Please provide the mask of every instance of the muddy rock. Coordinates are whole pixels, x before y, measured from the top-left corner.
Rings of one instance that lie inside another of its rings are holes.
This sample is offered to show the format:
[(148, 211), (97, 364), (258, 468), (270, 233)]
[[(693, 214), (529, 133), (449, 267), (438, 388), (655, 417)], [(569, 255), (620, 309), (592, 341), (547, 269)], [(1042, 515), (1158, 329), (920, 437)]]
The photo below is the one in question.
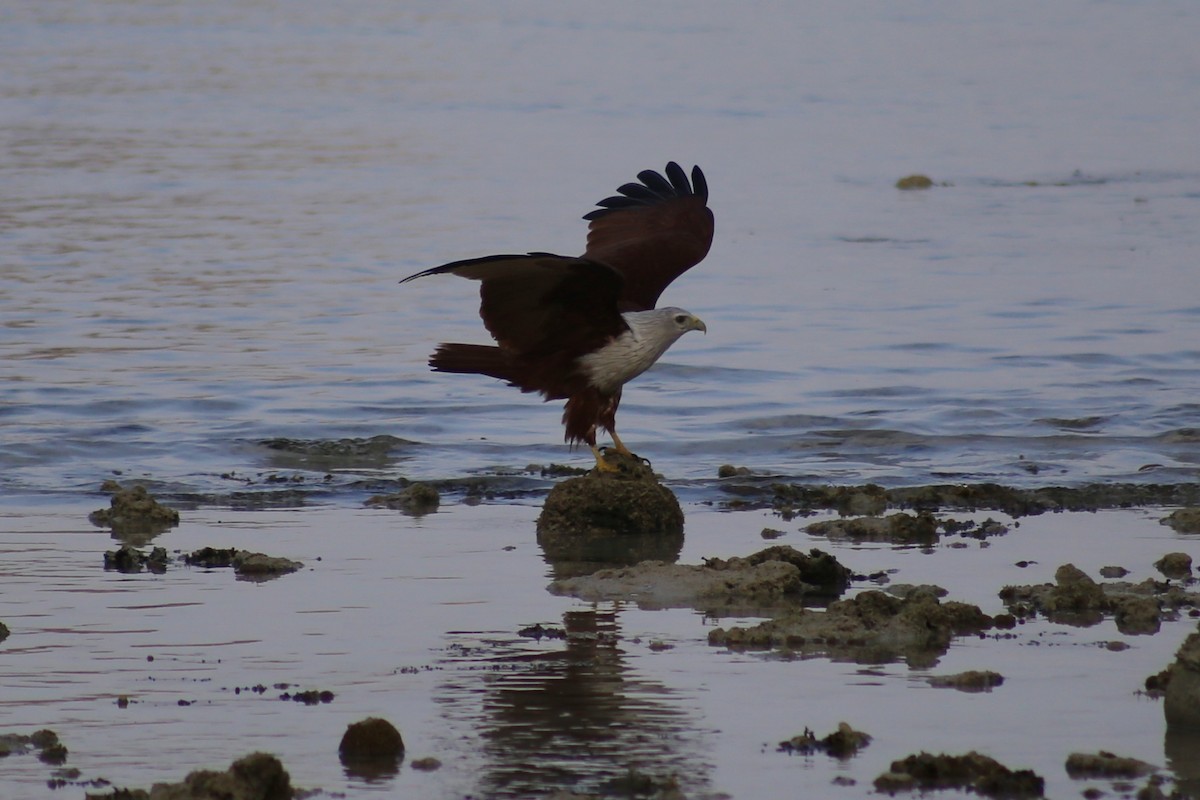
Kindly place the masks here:
[(1180, 552), (1173, 552), (1165, 555), (1153, 564), (1164, 576), (1170, 579), (1185, 579), (1190, 577), (1192, 573), (1192, 559), (1190, 555)]
[(919, 190), (931, 188), (934, 184), (931, 178), (922, 174), (913, 174), (901, 178), (896, 181), (895, 188), (902, 190)]
[(629, 534), (653, 534), (673, 536), (683, 533), (683, 512), (673, 493), (659, 483), (652, 470), (641, 461), (609, 453), (606, 459), (621, 471), (614, 473), (593, 471), (586, 476), (568, 479), (555, 485), (547, 497), (537, 523), (538, 537), (544, 548), (562, 537), (597, 535), (617, 536)]
[(400, 732), (389, 722), (381, 718), (371, 717), (348, 725), (339, 745), (339, 758), (347, 772), (362, 777), (377, 777), (395, 774), (404, 756), (405, 748)]
[[(1017, 488), (998, 484), (938, 484), (887, 489), (873, 484), (858, 486), (815, 486), (804, 484), (786, 484), (748, 477), (724, 483), (720, 489), (738, 498), (730, 507), (753, 508), (763, 504), (771, 505), (785, 518), (806, 514), (818, 509), (834, 509), (846, 515), (878, 514), (888, 508), (930, 511), (947, 510), (997, 510), (1016, 517), (1063, 511), (1092, 511), (1104, 508), (1124, 508), (1134, 506), (1200, 506), (1200, 483), (1167, 484), (1099, 483), (1068, 487)], [(1196, 532), (1200, 532), (1200, 509), (1193, 509), (1194, 515), (1179, 513), (1178, 520), (1193, 519)], [(868, 510), (856, 505), (869, 501), (874, 505)]]
[(333, 440), (308, 440), (285, 438), (262, 440), (258, 444), (267, 450), (273, 466), (283, 469), (301, 469), (326, 472), (337, 470), (383, 469), (394, 463), (396, 451), (415, 443), (388, 435), (379, 435), (369, 438), (348, 438)]
[(104, 553), (104, 570), (115, 570), (119, 572), (128, 574), (139, 573), (145, 570), (157, 574), (161, 574), (165, 571), (170, 560), (165, 549), (161, 547), (154, 547), (148, 555), (129, 545), (124, 545), (115, 551), (108, 551)]
[(1002, 685), (1004, 680), (1003, 676), (996, 672), (971, 670), (956, 674), (940, 676), (930, 676), (928, 680), (930, 686), (937, 688), (950, 688), (969, 693), (990, 692), (992, 688)]
[(290, 776), (276, 757), (262, 752), (246, 756), (234, 762), (227, 771), (198, 770), (190, 773), (180, 784), (154, 784), (150, 790), (130, 789), (114, 789), (110, 792), (86, 795), (87, 800), (217, 800), (291, 800), (297, 793), (290, 784)]
[(802, 755), (811, 755), (817, 753), (824, 753), (841, 760), (849, 759), (870, 743), (872, 737), (864, 732), (854, 730), (848, 723), (840, 722), (836, 731), (822, 738), (818, 739), (808, 727), (800, 734), (780, 743), (778, 747), (779, 752)]
[(826, 610), (797, 609), (751, 627), (716, 628), (709, 632), (708, 643), (733, 648), (781, 648), (858, 663), (885, 663), (902, 656), (911, 667), (931, 666), (947, 649), (954, 636), (979, 633), (993, 627), (992, 619), (975, 606), (953, 601), (943, 603), (930, 593), (918, 592), (901, 599), (873, 590), (860, 593), (852, 599), (831, 602)]
[(112, 493), (109, 508), (96, 510), (89, 515), (89, 521), (98, 527), (108, 527), (112, 529), (113, 536), (131, 544), (146, 544), (151, 538), (180, 523), (179, 512), (160, 504), (140, 485), (125, 489), (114, 481), (106, 481), (101, 489)]
[(16, 754), (30, 753), (36, 751), (38, 759), (44, 763), (52, 765), (61, 765), (67, 760), (68, 750), (61, 742), (57, 734), (49, 729), (41, 729), (29, 735), (17, 734), (0, 734), (0, 758)]
[(1152, 765), (1134, 758), (1118, 756), (1110, 752), (1102, 751), (1096, 753), (1073, 753), (1068, 756), (1065, 766), (1068, 775), (1073, 779), (1086, 779), (1090, 778), (1111, 779), (1123, 778), (1128, 779), (1138, 778), (1154, 772), (1156, 768)]
[(280, 557), (275, 557), (234, 548), (219, 548), (205, 547), (183, 556), (186, 565), (207, 568), (221, 568), (232, 567), (238, 576), (251, 580), (266, 579), (297, 571), (303, 567), (303, 563)]
[(365, 501), (366, 506), (381, 507), (397, 510), (411, 516), (421, 516), (436, 511), (440, 504), (440, 494), (436, 488), (422, 483), (413, 483), (396, 493), (372, 496)]
[(1173, 512), (1161, 520), (1162, 524), (1168, 525), (1177, 532), (1184, 533), (1200, 533), (1200, 507), (1193, 506), (1179, 509)]
[(938, 540), (938, 524), (931, 514), (923, 513), (916, 515), (904, 512), (898, 512), (884, 517), (870, 516), (852, 519), (843, 519), (814, 523), (804, 527), (807, 533), (836, 540), (843, 539), (854, 541), (889, 542), (897, 544), (932, 544)]
[(1187, 591), (1180, 586), (1148, 580), (1137, 584), (1126, 582), (1097, 583), (1072, 565), (1061, 566), (1056, 573), (1056, 583), (1021, 586), (1005, 586), (1000, 593), (1001, 600), (1019, 617), (1041, 611), (1053, 622), (1085, 627), (1096, 624), (1103, 619), (1104, 614), (1113, 614), (1119, 630), (1127, 634), (1153, 634), (1159, 630), (1163, 615), (1172, 616), (1179, 606), (1194, 606), (1200, 603), (1200, 595)]
[(875, 789), (882, 793), (893, 794), (898, 791), (928, 791), (942, 789), (961, 789), (989, 797), (1018, 798), (1043, 797), (1045, 780), (1030, 770), (1012, 770), (989, 757), (973, 751), (961, 756), (935, 755), (923, 752), (892, 763), (888, 772), (881, 775), (874, 782)]
[(1168, 727), (1200, 731), (1200, 633), (1191, 633), (1176, 652), (1176, 659), (1169, 668), (1169, 680), (1167, 680), (1164, 698), (1164, 712)]
[(2, 642), (9, 637), (10, 633), (10, 629), (2, 622), (0, 622), (0, 642)]
[(590, 575), (558, 580), (550, 584), (549, 591), (590, 601), (621, 600), (633, 601), (643, 608), (692, 607), (714, 614), (799, 604), (807, 596), (827, 597), (839, 595), (847, 585), (850, 572), (832, 556), (815, 549), (806, 554), (787, 546), (774, 546), (744, 558), (709, 559), (702, 565), (682, 565), (651, 561), (624, 568), (603, 569)]

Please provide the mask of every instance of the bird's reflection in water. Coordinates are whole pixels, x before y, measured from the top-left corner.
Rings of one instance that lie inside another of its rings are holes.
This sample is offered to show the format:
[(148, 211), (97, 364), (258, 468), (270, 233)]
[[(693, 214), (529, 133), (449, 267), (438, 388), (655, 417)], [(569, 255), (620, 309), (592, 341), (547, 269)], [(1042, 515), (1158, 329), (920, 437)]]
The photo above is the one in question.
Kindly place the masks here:
[(564, 628), (538, 640), (513, 638), (452, 647), (446, 669), (453, 677), (439, 688), (446, 713), (474, 726), (482, 759), (478, 790), (485, 797), (528, 797), (559, 788), (638, 798), (676, 782), (688, 797), (705, 795), (711, 766), (703, 756), (705, 732), (697, 729), (696, 719), (670, 688), (639, 678), (622, 649), (617, 612), (590, 610), (565, 613)]

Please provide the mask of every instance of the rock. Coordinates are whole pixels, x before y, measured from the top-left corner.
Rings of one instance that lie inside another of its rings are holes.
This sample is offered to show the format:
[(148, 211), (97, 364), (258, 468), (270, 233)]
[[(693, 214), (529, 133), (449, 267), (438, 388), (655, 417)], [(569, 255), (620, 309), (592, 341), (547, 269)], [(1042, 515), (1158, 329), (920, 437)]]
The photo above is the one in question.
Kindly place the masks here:
[(983, 692), (990, 692), (992, 688), (1002, 685), (1004, 680), (1003, 676), (996, 672), (971, 670), (951, 675), (937, 676), (929, 676), (929, 685), (936, 688), (953, 688), (960, 691), (972, 693)]
[(115, 551), (108, 551), (104, 553), (104, 569), (113, 570), (128, 574), (141, 573), (144, 569), (156, 574), (164, 573), (169, 562), (169, 558), (165, 549), (161, 547), (154, 547), (149, 554), (145, 554), (130, 545), (124, 545)]
[(848, 723), (840, 722), (837, 730), (821, 739), (817, 739), (814, 733), (806, 727), (803, 733), (779, 744), (778, 751), (792, 754), (809, 755), (821, 752), (842, 760), (848, 759), (870, 743), (872, 737), (865, 733), (854, 730)]
[(1191, 576), (1192, 570), (1192, 559), (1190, 555), (1180, 552), (1174, 552), (1165, 555), (1153, 564), (1165, 577), (1172, 579), (1185, 579)]
[(934, 185), (932, 179), (927, 176), (920, 174), (913, 174), (897, 180), (895, 187), (901, 190), (919, 190), (931, 188)]
[(854, 541), (890, 542), (896, 544), (932, 544), (938, 540), (938, 523), (931, 514), (923, 513), (916, 515), (904, 512), (898, 512), (884, 517), (870, 516), (852, 519), (842, 519), (813, 523), (804, 528), (807, 533), (832, 539), (848, 539)]
[(735, 466), (731, 464), (725, 464), (718, 467), (718, 478), (743, 477), (748, 476), (752, 474), (748, 468)]
[(236, 761), (225, 771), (199, 770), (189, 773), (183, 782), (175, 784), (155, 783), (150, 790), (114, 788), (110, 793), (86, 795), (87, 800), (292, 800), (296, 793), (290, 783), (290, 776), (276, 757), (262, 752), (254, 753)]
[(205, 568), (218, 568), (233, 567), (236, 574), (248, 580), (264, 580), (297, 571), (303, 567), (303, 563), (280, 557), (275, 557), (234, 548), (219, 548), (205, 547), (184, 555), (183, 559), (186, 564)]
[(981, 632), (992, 627), (992, 620), (976, 606), (952, 601), (942, 603), (930, 593), (916, 592), (903, 599), (896, 598), (872, 589), (850, 599), (831, 602), (825, 611), (799, 608), (751, 627), (716, 628), (709, 632), (709, 644), (738, 648), (782, 647), (791, 650), (861, 663), (886, 663), (901, 655), (912, 667), (932, 665), (945, 652), (954, 636)]
[(1164, 698), (1164, 713), (1168, 727), (1174, 728), (1200, 730), (1200, 633), (1192, 633), (1185, 640), (1177, 652), (1175, 661), (1170, 668), (1170, 676), (1166, 686)]
[(436, 488), (422, 483), (413, 483), (400, 491), (389, 495), (377, 495), (370, 498), (365, 502), (367, 506), (384, 507), (400, 511), (411, 516), (421, 516), (436, 511), (440, 504), (440, 494)]
[(2, 642), (9, 637), (10, 633), (10, 629), (2, 622), (0, 622), (0, 642)]
[(102, 489), (113, 492), (110, 502), (110, 507), (92, 512), (88, 519), (98, 527), (111, 527), (114, 536), (133, 544), (145, 544), (153, 537), (178, 524), (180, 519), (178, 511), (159, 504), (141, 485), (125, 489), (114, 481), (106, 481)]
[(572, 478), (556, 484), (547, 497), (537, 523), (539, 542), (545, 537), (574, 536), (584, 534), (618, 535), (629, 534), (659, 534), (668, 536), (681, 534), (683, 529), (683, 513), (673, 493), (660, 484), (650, 469), (639, 461), (609, 454), (608, 461), (618, 465), (622, 472), (614, 473), (593, 471), (584, 477)]
[(360, 776), (378, 776), (395, 774), (404, 755), (405, 747), (400, 732), (386, 719), (371, 717), (349, 725), (339, 744), (339, 757), (346, 770)]
[(653, 560), (631, 567), (601, 570), (590, 575), (557, 580), (548, 587), (553, 594), (574, 596), (587, 601), (629, 600), (644, 608), (689, 607), (713, 613), (797, 604), (806, 596), (836, 597), (846, 588), (850, 572), (832, 556), (815, 549), (807, 555), (787, 546), (773, 546), (745, 558), (709, 559), (702, 565), (675, 565)]
[(1162, 519), (1161, 523), (1169, 526), (1176, 531), (1182, 533), (1200, 533), (1200, 507), (1187, 507), (1178, 509)]
[(916, 789), (923, 791), (943, 789), (960, 789), (991, 797), (1018, 798), (1043, 797), (1045, 780), (1030, 770), (1011, 770), (989, 757), (973, 751), (961, 756), (934, 755), (923, 752), (892, 763), (889, 772), (879, 776), (874, 783), (876, 791), (887, 793)]
[(1112, 752), (1101, 751), (1097, 753), (1073, 753), (1068, 756), (1065, 766), (1068, 775), (1073, 779), (1086, 779), (1090, 778), (1109, 779), (1119, 778), (1130, 779), (1141, 777), (1155, 771), (1154, 766), (1134, 758), (1116, 756)]

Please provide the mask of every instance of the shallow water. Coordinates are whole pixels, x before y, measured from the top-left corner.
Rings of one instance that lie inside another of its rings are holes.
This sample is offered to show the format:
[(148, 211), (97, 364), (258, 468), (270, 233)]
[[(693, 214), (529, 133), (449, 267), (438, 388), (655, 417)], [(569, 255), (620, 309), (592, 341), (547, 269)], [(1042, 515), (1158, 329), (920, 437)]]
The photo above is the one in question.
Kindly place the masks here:
[[(438, 263), (493, 252), (582, 250), (585, 211), (638, 171), (673, 159), (705, 167), (719, 230), (711, 255), (663, 297), (705, 318), (709, 335), (686, 337), (624, 394), (621, 433), (687, 501), (687, 559), (747, 552), (768, 520), (713, 513), (717, 466), (731, 462), (790, 482), (907, 484), (983, 480), (1030, 486), (1091, 481), (1194, 482), (1200, 458), (1200, 279), (1196, 277), (1200, 175), (1193, 108), (1200, 85), (1199, 15), (1189, 2), (1018, 4), (971, 10), (950, 3), (759, 5), (754, 12), (690, 4), (522, 5), (367, 2), (345, 8), (322, 4), (32, 3), (0, 11), (0, 326), (0, 513), (4, 514), (5, 715), (9, 728), (56, 727), (85, 773), (143, 786), (262, 747), (278, 752), (299, 783), (335, 790), (451, 796), (529, 789), (522, 755), (604, 772), (610, 752), (688, 776), (686, 788), (753, 798), (801, 775), (824, 788), (831, 769), (759, 749), (809, 726), (822, 733), (848, 714), (823, 700), (857, 686), (855, 726), (870, 731), (927, 704), (905, 668), (890, 665), (881, 677), (824, 660), (787, 664), (709, 650), (696, 614), (591, 607), (549, 596), (531, 525), (547, 481), (525, 465), (588, 460), (561, 445), (560, 410), (483, 379), (429, 374), (423, 362), (437, 341), (483, 341), (474, 285), (444, 278), (397, 286), (399, 278)], [(1041, 653), (1087, 653), (1081, 660), (1016, 662), (1039, 675), (1030, 705), (993, 695), (951, 698), (899, 748), (875, 747), (847, 767), (864, 787), (888, 760), (922, 748), (969, 746), (1058, 775), (1064, 753), (1100, 740), (1091, 715), (1111, 713), (1137, 730), (1106, 748), (1163, 763), (1161, 709), (1127, 694), (1164, 665), (1189, 626), (1182, 622), (1122, 653), (1093, 652), (1082, 638)], [(876, 564), (948, 586), (955, 598), (990, 604), (1015, 560), (1034, 557), (1046, 572), (1081, 555), (1139, 570), (1188, 542), (1155, 525), (1156, 510), (1040, 519), (1018, 538), (1043, 556), (992, 550), (867, 551)], [(303, 560), (314, 570), (259, 586), (196, 570), (129, 578), (99, 572), (100, 552), (115, 545), (84, 520), (111, 476), (146, 480), (160, 497), (185, 508), (185, 524), (155, 541), (173, 550), (226, 542)], [(446, 769), (366, 786), (347, 781), (327, 755), (346, 722), (373, 712), (395, 715), (418, 754), (451, 751)], [(359, 507), (374, 481), (477, 478), (522, 500), (472, 507), (453, 491), (440, 513), (420, 521)], [(519, 640), (516, 629), (567, 615), (616, 636), (611, 651), (580, 656), (612, 671), (578, 677), (560, 644)], [(578, 700), (612, 736), (598, 741), (547, 720), (512, 716), (524, 691)], [(219, 691), (274, 679), (336, 690), (335, 703), (315, 709)], [(346, 460), (301, 456), (263, 442), (381, 437), (403, 440)], [(1073, 719), (1069, 738), (980, 722), (1008, 714)], [(0, 790), (34, 794), (47, 771), (31, 759), (4, 764)], [(1086, 673), (1090, 695), (1047, 711), (1055, 677)], [(990, 642), (957, 645), (946, 662), (1004, 659)], [(745, 718), (735, 712), (765, 685), (792, 695)], [(919, 171), (939, 184), (926, 192), (897, 192), (894, 180)], [(547, 667), (510, 668), (532, 651), (552, 653)], [(333, 531), (343, 555), (317, 563)], [(638, 639), (664, 638), (676, 648), (652, 653)], [(118, 713), (111, 698), (123, 692), (140, 700)]]

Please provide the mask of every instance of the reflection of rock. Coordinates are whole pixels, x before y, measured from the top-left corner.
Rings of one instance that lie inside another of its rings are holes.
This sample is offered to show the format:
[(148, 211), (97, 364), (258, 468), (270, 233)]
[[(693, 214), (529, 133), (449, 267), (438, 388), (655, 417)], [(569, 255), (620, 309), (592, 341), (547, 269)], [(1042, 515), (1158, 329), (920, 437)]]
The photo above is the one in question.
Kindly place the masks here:
[(1168, 725), (1164, 737), (1164, 752), (1167, 766), (1175, 776), (1175, 789), (1181, 797), (1200, 797), (1200, 741), (1200, 729)]
[(551, 593), (574, 596), (584, 600), (629, 600), (644, 608), (692, 607), (714, 614), (791, 605), (814, 596), (825, 599), (838, 596), (847, 586), (850, 572), (832, 556), (815, 549), (806, 555), (788, 546), (773, 546), (746, 558), (708, 559), (704, 565), (681, 565), (652, 561), (625, 568), (601, 570), (591, 575), (554, 581), (549, 587)]
[(989, 797), (1043, 797), (1045, 780), (1030, 770), (1011, 770), (990, 757), (972, 751), (962, 756), (934, 755), (922, 752), (891, 763), (889, 772), (880, 775), (874, 782), (875, 789), (882, 793), (913, 790), (924, 791), (952, 788), (970, 791)]
[(125, 800), (223, 800), (291, 800), (295, 794), (290, 783), (290, 776), (276, 757), (265, 753), (253, 753), (234, 762), (227, 771), (198, 770), (189, 773), (183, 782), (175, 784), (155, 784), (151, 790), (129, 789), (115, 789), (111, 795), (96, 795), (97, 798), (121, 798)]
[(797, 609), (751, 627), (716, 628), (709, 632), (709, 644), (738, 648), (763, 648), (776, 647), (860, 663), (886, 663), (903, 656), (911, 667), (931, 666), (947, 650), (953, 636), (980, 632), (993, 627), (992, 619), (975, 606), (953, 601), (942, 603), (931, 593), (914, 592), (902, 600), (877, 591), (865, 591), (850, 599), (832, 602), (826, 610)]
[(616, 615), (588, 610), (564, 613), (565, 640), (488, 641), (451, 647), (450, 658), (438, 665), (446, 677), (436, 699), (443, 713), (479, 744), (478, 784), (468, 794), (473, 797), (557, 797), (556, 789), (566, 797), (678, 797), (708, 786), (711, 758), (706, 755), (705, 728), (672, 689), (644, 679), (627, 663)]
[(111, 527), (113, 537), (133, 545), (143, 545), (149, 542), (153, 537), (178, 524), (180, 519), (178, 511), (161, 505), (140, 485), (126, 489), (111, 480), (104, 483), (102, 490), (112, 493), (109, 508), (96, 510), (89, 515), (89, 520), (98, 527)]
[(367, 779), (375, 779), (396, 774), (404, 756), (405, 748), (400, 732), (386, 719), (371, 717), (349, 725), (339, 744), (339, 758), (348, 774)]

